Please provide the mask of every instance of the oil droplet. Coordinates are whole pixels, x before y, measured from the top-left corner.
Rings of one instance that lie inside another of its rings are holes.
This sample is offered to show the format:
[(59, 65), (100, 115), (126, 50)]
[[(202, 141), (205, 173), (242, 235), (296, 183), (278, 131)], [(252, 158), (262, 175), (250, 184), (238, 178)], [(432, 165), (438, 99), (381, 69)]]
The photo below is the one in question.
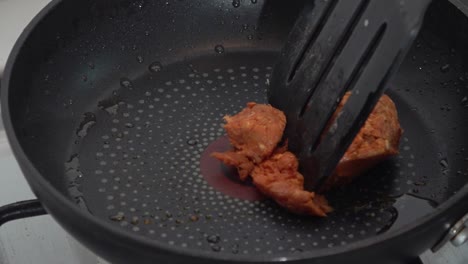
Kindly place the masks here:
[(193, 146), (197, 144), (198, 142), (197, 140), (193, 138), (189, 138), (186, 142), (188, 145)]
[(100, 108), (106, 111), (108, 113), (112, 115), (116, 115), (118, 111), (119, 107), (119, 104), (116, 104), (114, 105)]
[(234, 254), (238, 254), (239, 250), (239, 245), (238, 244), (234, 244), (231, 249), (231, 252)]
[(247, 37), (248, 40), (252, 40), (253, 39), (253, 35), (251, 34), (250, 33)]
[(215, 252), (217, 252), (221, 251), (221, 247), (218, 245), (214, 245), (210, 248)]
[(79, 155), (75, 154), (70, 157), (70, 158), (64, 165), (66, 174), (72, 184), (76, 184), (76, 180), (82, 177), (83, 175), (79, 168), (80, 165), (78, 156)]
[(446, 64), (440, 67), (441, 72), (445, 73), (449, 71), (450, 67), (450, 64)]
[(78, 206), (80, 208), (83, 210), (88, 211), (90, 213), (91, 213), (90, 209), (89, 209), (85, 200), (83, 196), (81, 195), (79, 196), (75, 196), (74, 198), (75, 202)]
[(233, 7), (238, 8), (240, 5), (240, 0), (233, 0), (232, 3)]
[(120, 79), (120, 84), (123, 88), (127, 88), (131, 89), (132, 85), (131, 81), (127, 78), (124, 77)]
[(425, 186), (427, 183), (424, 181), (415, 181), (414, 184), (416, 186)]
[(139, 218), (135, 216), (136, 217), (133, 217), (130, 223), (134, 225), (137, 225), (139, 222)]
[(207, 237), (207, 241), (210, 243), (214, 243), (215, 244), (219, 242), (220, 241), (220, 237), (217, 235), (211, 235)]
[(448, 163), (446, 159), (444, 158), (445, 159), (441, 159), (439, 163), (443, 169), (447, 169), (448, 167)]
[(68, 185), (67, 187), (68, 193), (75, 201), (78, 207), (86, 211), (91, 212), (87, 206), (84, 198), (83, 197), (82, 188), (83, 174), (80, 170), (80, 164), (79, 159), (77, 154), (73, 154), (70, 158), (64, 165), (65, 169), (65, 174), (68, 181)]
[(93, 113), (89, 112), (83, 114), (82, 120), (77, 130), (76, 131), (76, 135), (81, 138), (85, 137), (87, 134), (89, 129), (96, 124), (96, 117)]
[(388, 214), (388, 219), (384, 225), (377, 231), (377, 234), (380, 234), (385, 232), (391, 229), (398, 217), (398, 212), (396, 208), (392, 207), (382, 209)]
[(143, 63), (144, 62), (144, 58), (140, 55), (139, 54), (136, 58), (139, 63)]
[(466, 96), (462, 98), (461, 102), (462, 106), (467, 107), (468, 107), (468, 97)]
[(216, 45), (214, 49), (216, 53), (220, 54), (224, 53), (224, 47), (221, 45)]
[(124, 220), (125, 218), (124, 214), (120, 213), (118, 213), (118, 214), (110, 216), (109, 219), (116, 222), (120, 222)]
[(390, 228), (383, 228), (383, 230), (377, 233), (382, 233), (382, 231), (393, 230), (400, 228), (411, 221), (413, 219), (417, 219), (434, 211), (434, 209), (438, 204), (434, 201), (421, 197), (417, 196), (416, 193), (408, 193), (396, 199), (396, 201), (393, 205), (393, 209), (395, 214), (394, 221)]
[(144, 8), (143, 7), (145, 6), (145, 1), (141, 1), (143, 0), (139, 1), (138, 1), (133, 4), (135, 6), (140, 10)]
[(63, 105), (66, 109), (67, 108), (72, 105), (73, 105), (73, 99), (69, 99), (69, 100), (64, 102)]
[(251, 0), (252, 5), (253, 4), (256, 4), (257, 2), (257, 0)]
[(148, 68), (150, 72), (156, 73), (161, 71), (162, 69), (162, 64), (158, 61), (154, 61), (156, 62), (151, 63)]
[(132, 123), (126, 123), (125, 126), (127, 128), (133, 128), (135, 125)]
[(124, 104), (123, 102), (119, 101), (119, 100), (116, 95), (117, 94), (115, 90), (113, 93), (113, 96), (109, 98), (98, 102), (98, 106), (100, 109), (105, 111), (111, 115), (116, 115), (118, 111), (119, 107), (120, 104)]

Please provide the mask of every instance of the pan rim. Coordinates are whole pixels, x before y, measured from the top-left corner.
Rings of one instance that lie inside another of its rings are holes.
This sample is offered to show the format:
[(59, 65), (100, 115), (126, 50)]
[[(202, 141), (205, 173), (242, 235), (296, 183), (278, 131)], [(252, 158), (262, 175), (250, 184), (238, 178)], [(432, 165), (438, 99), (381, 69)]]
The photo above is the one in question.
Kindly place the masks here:
[[(39, 171), (24, 151), (14, 130), (10, 113), (9, 92), (10, 79), (15, 69), (16, 59), (27, 42), (31, 33), (37, 29), (37, 25), (56, 9), (67, 0), (53, 0), (37, 14), (24, 30), (16, 42), (7, 61), (1, 87), (1, 110), (6, 133), (11, 147), (29, 185), (42, 203), (41, 197), (46, 191), (54, 201), (55, 205), (49, 207), (46, 202), (44, 205), (47, 209), (57, 207), (66, 208), (71, 218), (81, 225), (85, 224), (101, 231), (103, 236), (111, 237), (140, 248), (153, 248), (170, 255), (222, 261), (226, 260), (237, 262), (260, 262), (269, 261), (278, 262), (304, 260), (309, 260), (340, 255), (371, 246), (377, 246), (389, 240), (394, 240), (415, 230), (419, 227), (428, 224), (457, 204), (464, 197), (468, 196), (468, 184), (460, 188), (458, 192), (440, 205), (432, 212), (394, 231), (378, 235), (334, 248), (326, 248), (303, 252), (299, 255), (291, 253), (285, 254), (273, 254), (267, 257), (260, 255), (248, 256), (198, 250), (169, 245), (160, 241), (131, 233), (117, 226), (111, 225), (103, 220), (88, 213), (79, 208), (69, 199), (51, 184)], [(69, 223), (60, 219), (60, 214), (51, 209), (52, 215), (67, 231)], [(81, 235), (90, 236), (85, 233)]]

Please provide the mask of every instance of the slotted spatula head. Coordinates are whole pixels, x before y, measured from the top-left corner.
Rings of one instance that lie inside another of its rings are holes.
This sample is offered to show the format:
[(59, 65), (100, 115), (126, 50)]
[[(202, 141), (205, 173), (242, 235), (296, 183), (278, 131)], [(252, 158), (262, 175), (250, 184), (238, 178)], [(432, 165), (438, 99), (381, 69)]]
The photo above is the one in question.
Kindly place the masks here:
[[(274, 70), (268, 95), (270, 104), (286, 113), (287, 119), (285, 134), (291, 151), (298, 155), (301, 171), (304, 175), (306, 190), (316, 190), (333, 171), (384, 91), (391, 76), (397, 69), (418, 32), (425, 12), (430, 0), (316, 0), (307, 2), (302, 13), (296, 22), (283, 49), (279, 61)], [(346, 91), (351, 91), (351, 95), (341, 112), (331, 126), (326, 126)]]

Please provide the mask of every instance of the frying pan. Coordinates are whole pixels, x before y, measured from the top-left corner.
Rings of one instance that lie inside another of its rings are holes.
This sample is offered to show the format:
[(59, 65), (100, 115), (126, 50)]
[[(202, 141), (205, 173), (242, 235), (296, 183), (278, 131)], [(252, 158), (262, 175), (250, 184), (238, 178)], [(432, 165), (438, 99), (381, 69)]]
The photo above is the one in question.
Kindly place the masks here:
[(1, 222), (48, 212), (71, 234), (94, 252), (114, 263), (246, 263), (273, 262), (308, 263), (352, 263), (409, 261), (428, 248), (434, 247), (468, 210), (467, 195), (468, 117), (467, 18), (447, 1), (435, 1), (430, 7), (420, 34), (387, 92), (396, 103), (404, 133), (398, 156), (380, 165), (348, 186), (326, 193), (336, 211), (326, 218), (307, 217), (290, 214), (259, 194), (250, 184), (237, 182), (234, 172), (208, 156), (212, 152), (230, 148), (221, 127), (223, 115), (236, 113), (250, 101), (265, 103), (269, 80), (279, 51), (304, 2), (300, 1), (183, 1), (90, 1), (56, 0), (47, 6), (27, 27), (15, 45), (7, 64), (2, 85), (1, 103), (6, 132), (15, 155), (38, 201), (26, 201), (0, 208)]

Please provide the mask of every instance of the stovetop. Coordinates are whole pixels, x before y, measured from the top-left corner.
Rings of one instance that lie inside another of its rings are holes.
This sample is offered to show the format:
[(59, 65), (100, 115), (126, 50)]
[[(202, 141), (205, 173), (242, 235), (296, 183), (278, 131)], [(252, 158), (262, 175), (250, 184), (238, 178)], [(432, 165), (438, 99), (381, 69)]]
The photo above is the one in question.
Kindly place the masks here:
[[(22, 220), (17, 220), (6, 224), (0, 228), (0, 263), (6, 264), (15, 263), (56, 264), (67, 263), (71, 264), (90, 263), (107, 263), (82, 246), (62, 229), (51, 216), (41, 216)], [(50, 0), (0, 0), (0, 77), (9, 54), (18, 36), (27, 24)], [(2, 122), (0, 118), (0, 166), (2, 173), (0, 180), (0, 206), (12, 202), (35, 198), (21, 172), (8, 144)], [(461, 264), (468, 263), (468, 244), (456, 249), (451, 245), (447, 245), (435, 254), (428, 251), (421, 256), (423, 264)], [(450, 0), (456, 4), (462, 2), (468, 2), (468, 0)]]

